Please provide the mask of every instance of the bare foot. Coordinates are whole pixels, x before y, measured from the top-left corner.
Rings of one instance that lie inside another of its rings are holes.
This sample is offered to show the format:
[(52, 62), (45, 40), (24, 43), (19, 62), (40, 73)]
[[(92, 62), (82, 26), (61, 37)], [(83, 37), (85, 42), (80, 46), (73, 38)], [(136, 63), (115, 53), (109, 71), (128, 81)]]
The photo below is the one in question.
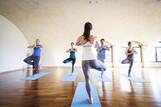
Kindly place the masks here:
[(88, 100), (89, 104), (93, 104), (93, 98), (89, 98)]
[(74, 73), (69, 74), (72, 76), (73, 74)]

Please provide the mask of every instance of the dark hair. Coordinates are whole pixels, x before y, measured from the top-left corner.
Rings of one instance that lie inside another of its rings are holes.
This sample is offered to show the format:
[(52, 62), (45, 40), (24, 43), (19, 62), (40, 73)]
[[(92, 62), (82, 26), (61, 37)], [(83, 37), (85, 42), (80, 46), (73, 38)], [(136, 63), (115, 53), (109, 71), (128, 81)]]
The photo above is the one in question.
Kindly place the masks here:
[(89, 41), (90, 32), (92, 29), (92, 24), (90, 22), (86, 22), (84, 26), (84, 31), (83, 35), (85, 38), (85, 40)]
[(74, 46), (74, 42), (71, 42), (71, 46), (73, 44)]
[(104, 41), (103, 37), (101, 40), (100, 38), (100, 41)]
[(130, 40), (128, 43), (128, 47), (131, 43), (131, 42)]

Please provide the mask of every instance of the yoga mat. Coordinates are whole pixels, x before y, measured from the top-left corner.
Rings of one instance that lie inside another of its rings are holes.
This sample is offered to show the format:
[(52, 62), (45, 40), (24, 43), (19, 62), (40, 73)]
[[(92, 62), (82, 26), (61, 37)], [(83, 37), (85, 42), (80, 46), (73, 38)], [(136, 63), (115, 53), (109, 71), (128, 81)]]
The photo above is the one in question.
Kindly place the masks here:
[(84, 82), (79, 82), (76, 89), (74, 97), (72, 102), (71, 107), (102, 107), (97, 93), (96, 86), (94, 84), (90, 84), (92, 97), (93, 97), (93, 104), (89, 104), (88, 101), (88, 96), (86, 91), (85, 84)]
[(68, 73), (64, 76), (63, 81), (75, 81), (76, 77), (77, 77), (77, 73), (75, 72), (73, 72), (72, 76), (71, 73)]
[(35, 75), (22, 78), (24, 80), (35, 80), (47, 75), (49, 73), (44, 72), (40, 72), (36, 74)]
[(122, 76), (126, 78), (131, 80), (136, 83), (150, 83), (150, 81), (145, 80), (141, 78), (135, 76), (127, 77), (129, 76), (125, 74), (121, 74)]

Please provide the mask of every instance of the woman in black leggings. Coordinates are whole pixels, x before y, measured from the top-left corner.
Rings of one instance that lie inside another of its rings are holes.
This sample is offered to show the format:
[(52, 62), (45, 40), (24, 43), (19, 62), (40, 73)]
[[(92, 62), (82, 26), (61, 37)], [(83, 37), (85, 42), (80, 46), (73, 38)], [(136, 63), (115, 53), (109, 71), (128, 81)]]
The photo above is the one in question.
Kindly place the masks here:
[(92, 26), (93, 25), (89, 22), (87, 22), (86, 24), (85, 22), (84, 29), (84, 33), (80, 36), (78, 38), (76, 44), (78, 46), (82, 46), (83, 51), (82, 54), (82, 68), (85, 78), (85, 82), (86, 82), (85, 84), (87, 93), (89, 98), (88, 100), (91, 105), (93, 102), (92, 93), (91, 95), (90, 79), (90, 69), (94, 69), (100, 71), (101, 73), (101, 77), (102, 77), (105, 70), (106, 70), (106, 66), (101, 61), (97, 60), (97, 58), (95, 46), (98, 45), (98, 42), (96, 37), (91, 34)]
[(70, 54), (69, 58), (65, 59), (63, 62), (63, 63), (67, 63), (72, 62), (72, 67), (71, 76), (74, 72), (74, 67), (76, 60), (76, 55), (75, 55), (77, 51), (76, 47), (75, 49), (74, 46), (74, 42), (71, 42), (71, 48), (66, 51), (67, 53), (70, 52)]
[(134, 54), (138, 54), (137, 53), (133, 47), (132, 48), (132, 44), (129, 40), (128, 44), (128, 48), (127, 48), (125, 53), (127, 57), (126, 59), (125, 59), (120, 63), (125, 64), (129, 63), (130, 64), (129, 67), (128, 73), (128, 77), (131, 77), (131, 75), (130, 75), (133, 64), (134, 60)]

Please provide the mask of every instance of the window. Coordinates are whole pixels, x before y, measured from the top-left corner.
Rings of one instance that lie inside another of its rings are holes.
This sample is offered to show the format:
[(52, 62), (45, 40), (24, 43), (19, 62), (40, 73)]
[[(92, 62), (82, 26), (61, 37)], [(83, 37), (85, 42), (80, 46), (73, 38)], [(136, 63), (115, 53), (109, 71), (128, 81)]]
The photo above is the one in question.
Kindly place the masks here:
[(109, 50), (106, 51), (106, 57), (105, 62), (112, 62), (112, 46), (110, 45), (108, 45)]
[(161, 47), (155, 47), (156, 57), (156, 62), (161, 62)]
[(155, 48), (155, 58), (156, 62), (161, 62), (161, 41), (160, 41), (156, 43)]

